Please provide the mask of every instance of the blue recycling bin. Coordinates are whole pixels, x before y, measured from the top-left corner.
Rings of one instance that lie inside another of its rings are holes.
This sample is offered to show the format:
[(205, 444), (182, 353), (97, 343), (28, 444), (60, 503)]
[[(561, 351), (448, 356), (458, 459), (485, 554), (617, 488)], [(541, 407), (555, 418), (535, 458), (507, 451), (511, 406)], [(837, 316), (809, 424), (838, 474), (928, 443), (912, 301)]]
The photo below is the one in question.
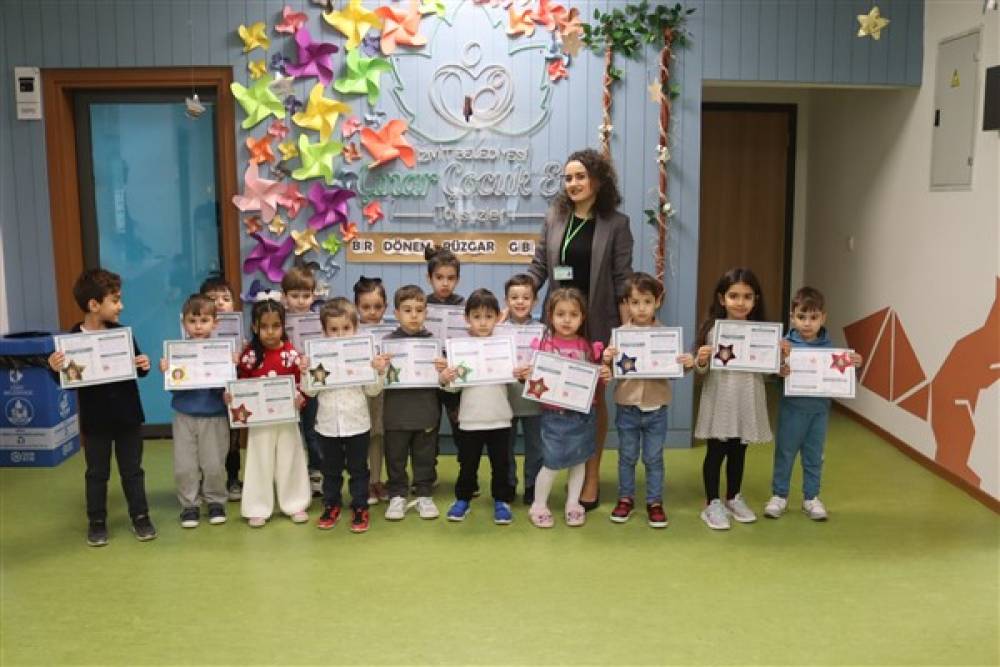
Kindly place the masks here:
[(52, 335), (44, 332), (27, 332), (0, 337), (0, 467), (54, 467), (80, 450), (77, 398), (75, 392), (63, 390), (48, 368), (47, 358), (55, 350)]

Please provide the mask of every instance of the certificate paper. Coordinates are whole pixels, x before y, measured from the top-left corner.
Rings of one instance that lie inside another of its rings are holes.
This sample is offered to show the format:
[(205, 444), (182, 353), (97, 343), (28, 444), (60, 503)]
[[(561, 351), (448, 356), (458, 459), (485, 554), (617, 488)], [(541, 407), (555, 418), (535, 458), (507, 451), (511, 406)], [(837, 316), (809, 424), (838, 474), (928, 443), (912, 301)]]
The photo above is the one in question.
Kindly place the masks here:
[(434, 337), (442, 342), (451, 338), (468, 337), (468, 325), (465, 320), (464, 307), (433, 304), (428, 304), (424, 326)]
[(65, 362), (60, 374), (60, 383), (62, 388), (75, 388), (121, 381), (136, 378), (135, 358), (131, 327), (122, 327), (100, 331), (54, 336), (55, 350), (65, 354)]
[(592, 406), (601, 366), (584, 362), (576, 361), (554, 354), (537, 352), (529, 379), (525, 383), (523, 398), (557, 406), (587, 414)]
[(456, 369), (457, 377), (454, 382), (454, 386), (463, 386), (508, 384), (516, 381), (513, 375), (516, 357), (513, 337), (468, 337), (448, 340), (446, 345), (448, 364)]
[(382, 323), (384, 324), (368, 325), (362, 324), (359, 328), (359, 333), (373, 336), (376, 351), (381, 354), (381, 342), (384, 337), (398, 328), (398, 324), (394, 323)]
[(295, 349), (301, 353), (304, 349), (305, 340), (322, 337), (323, 331), (318, 312), (311, 312), (302, 313), (286, 314), (285, 330), (289, 340)]
[(441, 342), (433, 338), (401, 338), (399, 339), (383, 339), (382, 344), (382, 353), (390, 354), (391, 358), (386, 372), (385, 389), (425, 387), (439, 387), (439, 375), (434, 366), (434, 359), (441, 356)]
[(163, 348), (168, 367), (164, 377), (164, 389), (169, 390), (186, 390), (225, 387), (227, 382), (236, 379), (236, 366), (234, 362), (235, 344), (232, 339), (216, 339), (211, 338), (199, 340), (164, 341)]
[(683, 366), (676, 361), (683, 349), (683, 333), (680, 327), (623, 327), (612, 330), (611, 346), (616, 347), (618, 351), (612, 363), (613, 376), (617, 378), (679, 378), (684, 376)]
[(792, 347), (787, 361), (791, 371), (784, 381), (785, 395), (840, 398), (855, 398), (855, 369), (851, 360), (852, 350), (835, 348), (808, 348)]
[[(244, 344), (243, 323), (243, 315), (239, 312), (217, 312), (216, 317), (216, 326), (211, 335), (212, 338), (233, 340), (235, 349), (241, 350)], [(181, 339), (188, 341), (189, 337), (183, 326), (183, 316), (181, 316)]]
[(531, 365), (535, 350), (531, 347), (533, 341), (541, 341), (545, 331), (545, 325), (538, 323), (520, 325), (513, 323), (503, 323), (496, 326), (493, 332), (493, 336), (511, 336), (514, 340), (518, 366)]
[(782, 336), (782, 324), (778, 323), (735, 320), (717, 320), (714, 327), (712, 356), (710, 362), (711, 370), (731, 370), (764, 373), (777, 373), (780, 366), (780, 343)]
[(302, 377), (302, 381), (305, 388), (316, 391), (346, 386), (375, 383), (377, 379), (376, 371), (371, 365), (374, 352), (374, 343), (371, 335), (343, 337), (326, 337), (315, 339), (310, 339), (305, 342), (305, 353), (309, 361), (309, 367)]
[(284, 422), (297, 422), (300, 418), (294, 402), (297, 394), (293, 376), (282, 376), (246, 379), (227, 382), (227, 390), (231, 397), (231, 401), (228, 407), (230, 426), (235, 429)]

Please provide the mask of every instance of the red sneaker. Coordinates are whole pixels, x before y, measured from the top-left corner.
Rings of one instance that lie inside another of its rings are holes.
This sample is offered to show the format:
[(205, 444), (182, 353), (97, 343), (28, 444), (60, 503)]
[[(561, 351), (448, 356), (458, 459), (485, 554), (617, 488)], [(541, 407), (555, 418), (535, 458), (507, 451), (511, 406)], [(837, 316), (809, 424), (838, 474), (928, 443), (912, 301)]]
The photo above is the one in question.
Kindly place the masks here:
[(350, 529), (352, 533), (362, 533), (368, 531), (370, 526), (369, 511), (366, 509), (353, 509), (353, 514)]
[(341, 508), (338, 506), (326, 506), (317, 523), (317, 528), (325, 530), (332, 529), (338, 522), (341, 512)]
[(634, 509), (634, 502), (632, 498), (625, 497), (619, 499), (610, 516), (611, 521), (618, 523), (624, 523), (628, 521)]
[(648, 523), (651, 527), (658, 528), (666, 528), (668, 524), (668, 519), (664, 509), (661, 503), (657, 502), (658, 503), (647, 504), (647, 511)]

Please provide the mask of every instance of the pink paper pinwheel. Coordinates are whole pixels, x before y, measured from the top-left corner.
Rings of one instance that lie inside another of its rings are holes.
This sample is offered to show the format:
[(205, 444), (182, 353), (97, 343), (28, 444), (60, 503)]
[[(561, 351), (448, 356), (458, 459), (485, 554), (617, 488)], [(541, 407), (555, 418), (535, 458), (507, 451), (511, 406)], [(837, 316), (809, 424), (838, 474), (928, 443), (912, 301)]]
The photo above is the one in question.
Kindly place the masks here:
[(260, 232), (262, 228), (262, 222), (260, 216), (253, 215), (246, 218), (242, 221), (246, 228), (246, 234), (251, 236)]
[(282, 20), (275, 27), (275, 31), (280, 33), (293, 34), (297, 32), (307, 20), (307, 14), (299, 12), (294, 12), (290, 6), (285, 5), (282, 11)]
[(373, 200), (363, 208), (362, 213), (369, 225), (373, 225), (379, 220), (384, 218), (384, 214), (379, 200)]
[(566, 10), (562, 5), (551, 3), (551, 0), (538, 0), (538, 8), (530, 13), (531, 18), (533, 23), (551, 32), (556, 29), (557, 21), (557, 17), (563, 15)]
[(344, 138), (348, 138), (358, 132), (362, 126), (361, 120), (355, 116), (351, 116), (343, 121), (341, 129)]
[(235, 206), (242, 211), (260, 211), (263, 222), (270, 222), (277, 212), (278, 198), (284, 193), (286, 186), (281, 182), (259, 178), (258, 165), (250, 164), (245, 173), (245, 185), (243, 194), (234, 196), (232, 200)]
[(284, 139), (289, 134), (289, 127), (281, 120), (274, 120), (270, 125), (267, 131), (269, 135), (276, 137), (279, 141)]
[(291, 253), (295, 245), (294, 239), (288, 237), (281, 243), (269, 240), (258, 234), (251, 235), (258, 243), (257, 247), (252, 250), (246, 258), (243, 265), (243, 272), (249, 275), (259, 270), (265, 274), (269, 280), (276, 283), (281, 281), (284, 274), (282, 266)]
[(532, 17), (532, 10), (528, 9), (518, 13), (513, 6), (508, 7), (509, 26), (506, 31), (508, 35), (512, 37), (523, 35), (529, 37), (533, 35), (535, 27)]
[(412, 168), (415, 164), (416, 158), (414, 149), (402, 135), (408, 128), (407, 123), (400, 119), (393, 119), (376, 132), (368, 127), (361, 129), (361, 141), (366, 150), (371, 154), (375, 161), (368, 168), (373, 168), (387, 163), (397, 158), (401, 159), (407, 167)]
[(551, 81), (555, 82), (561, 79), (568, 78), (568, 73), (566, 69), (564, 60), (560, 58), (550, 62), (547, 67), (548, 75)]
[(318, 231), (335, 224), (342, 224), (347, 222), (348, 208), (348, 201), (357, 195), (354, 191), (342, 188), (327, 188), (319, 183), (315, 183), (309, 188), (308, 197), (313, 207), (314, 213), (309, 219), (307, 224)]
[(399, 11), (389, 6), (380, 7), (375, 10), (375, 14), (384, 21), (381, 36), (381, 49), (383, 54), (390, 55), (396, 50), (397, 45), (422, 46), (427, 43), (427, 38), (419, 33), (421, 14), (417, 0), (410, 0), (410, 9), (406, 12)]
[(554, 7), (551, 11), (555, 17), (559, 32), (564, 38), (572, 34), (583, 35), (583, 27), (579, 15), (580, 13), (578, 8), (572, 8), (568, 10), (560, 7), (558, 12)]
[(316, 76), (324, 86), (328, 85), (333, 75), (330, 59), (330, 55), (339, 51), (339, 47), (333, 44), (322, 42), (313, 42), (310, 34), (307, 28), (302, 27), (295, 34), (295, 40), (298, 46), (298, 63), (289, 62), (286, 66), (286, 70), (291, 76), (302, 77)]
[(306, 196), (300, 192), (297, 183), (290, 183), (286, 188), (283, 194), (279, 196), (277, 200), (278, 204), (286, 209), (289, 219), (295, 219), (306, 202)]

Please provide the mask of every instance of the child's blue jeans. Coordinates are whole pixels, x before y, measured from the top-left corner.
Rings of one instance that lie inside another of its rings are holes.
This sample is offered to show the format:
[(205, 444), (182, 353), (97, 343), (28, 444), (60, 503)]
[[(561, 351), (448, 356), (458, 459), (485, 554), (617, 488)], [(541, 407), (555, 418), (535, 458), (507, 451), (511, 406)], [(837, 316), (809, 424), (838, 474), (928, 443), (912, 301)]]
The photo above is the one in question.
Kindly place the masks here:
[(520, 421), (524, 439), (524, 453), (523, 472), (525, 489), (533, 487), (538, 472), (542, 466), (541, 423), (541, 414), (528, 416), (513, 417), (511, 425), (509, 476), (509, 482), (516, 489), (518, 481), (516, 460), (514, 451), (517, 438), (517, 426)]
[(663, 448), (667, 430), (667, 406), (663, 406), (654, 411), (643, 411), (637, 406), (617, 405), (616, 424), (619, 440), (619, 485), (618, 494), (619, 498), (634, 498), (636, 484), (635, 469), (641, 454), (646, 473), (646, 503), (662, 502), (664, 478)]
[(806, 411), (796, 408), (792, 402), (784, 398), (779, 405), (777, 430), (775, 442), (774, 464), (772, 484), (772, 494), (784, 498), (788, 497), (792, 471), (797, 453), (801, 453), (803, 473), (803, 499), (812, 499), (819, 495), (820, 487), (824, 446), (826, 437), (829, 413), (829, 408), (821, 411)]

